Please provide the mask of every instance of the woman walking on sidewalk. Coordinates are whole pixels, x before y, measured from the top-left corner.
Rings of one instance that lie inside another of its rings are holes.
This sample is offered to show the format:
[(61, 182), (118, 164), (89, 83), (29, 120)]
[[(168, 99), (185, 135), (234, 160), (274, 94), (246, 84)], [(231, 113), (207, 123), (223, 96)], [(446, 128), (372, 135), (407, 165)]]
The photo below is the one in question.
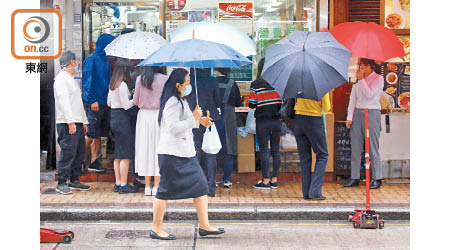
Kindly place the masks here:
[(199, 232), (200, 236), (224, 234), (225, 230), (222, 228), (216, 229), (209, 224), (208, 215), (208, 186), (207, 181), (196, 157), (196, 153), (193, 138), (192, 128), (198, 128), (200, 124), (206, 127), (212, 126), (211, 118), (207, 117), (202, 117), (202, 110), (198, 105), (192, 113), (185, 98), (191, 93), (192, 89), (188, 72), (184, 69), (178, 68), (172, 72), (164, 87), (161, 99), (160, 109), (158, 119), (160, 126), (160, 139), (157, 151), (161, 177), (160, 184), (153, 202), (153, 222), (150, 237), (154, 239), (167, 240), (176, 240), (175, 236), (167, 233), (162, 229), (164, 215), (168, 200), (173, 200), (190, 198), (194, 198), (194, 203), (196, 208), (199, 221)]
[[(264, 66), (264, 58), (262, 58), (258, 65), (258, 70), (257, 79), (251, 83), (249, 102), (249, 108), (256, 108), (254, 115), (256, 119), (256, 134), (261, 154), (261, 169), (263, 179), (253, 186), (258, 189), (278, 188), (277, 178), (281, 164), (280, 153), (281, 121), (280, 110), (282, 103), (282, 99), (278, 92), (269, 85), (265, 80), (260, 77)], [(269, 159), (271, 153), (273, 160), (273, 171), (269, 180)], [(268, 146), (269, 136), (270, 138), (270, 152)]]
[(133, 141), (130, 114), (126, 111), (134, 106), (132, 98), (130, 101), (131, 92), (130, 94), (131, 70), (131, 64), (127, 59), (118, 58), (116, 62), (113, 74), (110, 83), (110, 89), (108, 94), (107, 103), (111, 110), (111, 115), (110, 126), (115, 139), (114, 162), (114, 168), (116, 183), (114, 186), (114, 192), (119, 192), (120, 194), (129, 193), (136, 193), (136, 189), (132, 186), (128, 185), (128, 179), (129, 164), (132, 154)]
[[(168, 78), (168, 77), (162, 74), (162, 69), (159, 67), (153, 67), (145, 66), (141, 74), (137, 77), (135, 91), (133, 99), (134, 104), (139, 107), (136, 127), (135, 162), (135, 172), (141, 176), (145, 176), (145, 195), (155, 195), (160, 181), (160, 175), (156, 149), (159, 142), (160, 130), (158, 122), (158, 118), (161, 96), (164, 85)], [(151, 189), (151, 177), (154, 176), (154, 185)]]

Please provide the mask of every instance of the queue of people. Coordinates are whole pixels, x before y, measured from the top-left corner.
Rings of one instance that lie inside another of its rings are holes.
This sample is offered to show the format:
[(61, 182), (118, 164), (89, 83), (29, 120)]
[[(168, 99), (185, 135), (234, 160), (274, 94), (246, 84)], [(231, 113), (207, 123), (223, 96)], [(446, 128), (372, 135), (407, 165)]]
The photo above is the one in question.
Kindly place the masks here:
[[(164, 89), (170, 78), (165, 76), (161, 67), (141, 67), (137, 70), (133, 70), (133, 64), (130, 60), (119, 58), (113, 61), (111, 77), (106, 77), (110, 71), (103, 68), (105, 60), (102, 48), (107, 45), (109, 37), (99, 37), (97, 51), (86, 59), (88, 66), (83, 77), (89, 85), (83, 85), (83, 93), (79, 92), (79, 100), (71, 100), (67, 95), (68, 90), (75, 97), (77, 93), (72, 85), (76, 84), (73, 75), (78, 64), (73, 52), (65, 51), (59, 60), (62, 70), (55, 80), (55, 96), (57, 117), (59, 141), (61, 148), (61, 154), (57, 162), (59, 181), (56, 191), (63, 194), (71, 194), (73, 188), (89, 191), (90, 187), (79, 182), (77, 177), (81, 175), (86, 148), (92, 149), (91, 157), (84, 164), (89, 171), (105, 171), (99, 160), (99, 154), (96, 140), (103, 135), (104, 121), (108, 122), (114, 139), (114, 162), (115, 184), (111, 191), (122, 194), (138, 192), (139, 187), (135, 178), (134, 186), (128, 183), (128, 175), (131, 159), (135, 162), (133, 171), (139, 176), (145, 177), (145, 190), (143, 194), (157, 196), (161, 177), (159, 148), (163, 147), (160, 137), (164, 134), (158, 121), (162, 101), (164, 97)], [(187, 104), (182, 107), (193, 112), (201, 106), (205, 108), (202, 114), (218, 124), (220, 134), (224, 144), (229, 140), (230, 149), (224, 152), (229, 156), (225, 158), (225, 187), (231, 187), (231, 174), (233, 166), (232, 155), (237, 153), (236, 132), (230, 134), (231, 126), (223, 122), (231, 118), (231, 124), (235, 124), (234, 107), (240, 105), (240, 94), (236, 83), (226, 77), (227, 69), (217, 69), (223, 81), (227, 82), (221, 96), (218, 80), (211, 76), (211, 69), (200, 69), (197, 73), (199, 77), (199, 103), (196, 105), (196, 94), (192, 94), (192, 85), (185, 90), (183, 99)], [(198, 126), (193, 129), (194, 149), (197, 160), (201, 162), (207, 181), (208, 190), (207, 195), (215, 197), (217, 163), (216, 155), (205, 154), (201, 149), (201, 140), (207, 126)], [(75, 143), (72, 137), (66, 138), (65, 133), (72, 132), (72, 120), (66, 120), (75, 112), (79, 113), (75, 122), (76, 127), (83, 126), (75, 132), (77, 136), (83, 135), (83, 140)], [(103, 73), (109, 82), (91, 80), (98, 77)], [(104, 101), (104, 89), (95, 84), (107, 84), (108, 90)], [(75, 106), (83, 103), (81, 96), (88, 98), (90, 102), (84, 102), (84, 108)], [(220, 102), (224, 95), (233, 102), (230, 106), (227, 102)], [(70, 152), (66, 152), (65, 143), (70, 138)], [(134, 110), (138, 110), (137, 117), (133, 118)], [(189, 79), (195, 74), (186, 74)], [(221, 107), (227, 111), (221, 113)], [(82, 144), (83, 150), (77, 148)], [(68, 131), (62, 131), (66, 126)], [(227, 113), (227, 118), (222, 117)], [(72, 152), (75, 148), (79, 151)], [(153, 188), (151, 180), (153, 176)], [(187, 140), (183, 137), (178, 139)]]

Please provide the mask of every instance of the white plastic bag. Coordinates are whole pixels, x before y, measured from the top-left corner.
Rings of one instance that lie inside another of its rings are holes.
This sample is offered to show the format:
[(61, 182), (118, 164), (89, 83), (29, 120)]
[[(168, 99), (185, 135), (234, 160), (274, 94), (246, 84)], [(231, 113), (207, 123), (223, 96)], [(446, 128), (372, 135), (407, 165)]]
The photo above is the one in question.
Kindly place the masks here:
[(246, 121), (246, 125), (245, 125), (247, 133), (257, 134), (256, 133), (256, 120), (254, 116), (255, 109), (250, 109), (248, 112), (247, 118)]
[(210, 126), (212, 127), (206, 128), (203, 138), (202, 149), (205, 153), (212, 154), (217, 154), (220, 150), (222, 146), (220, 141), (220, 137), (219, 136), (216, 128), (215, 125)]

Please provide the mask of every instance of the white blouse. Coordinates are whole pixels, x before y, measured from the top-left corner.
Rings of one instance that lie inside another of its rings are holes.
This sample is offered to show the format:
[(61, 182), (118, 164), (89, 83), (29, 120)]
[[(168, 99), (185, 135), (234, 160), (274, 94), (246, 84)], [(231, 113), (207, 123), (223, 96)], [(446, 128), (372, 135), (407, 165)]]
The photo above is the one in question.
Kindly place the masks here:
[(113, 109), (122, 109), (127, 110), (132, 107), (134, 106), (133, 99), (130, 100), (131, 93), (130, 92), (125, 82), (121, 82), (120, 86), (113, 90), (110, 89), (108, 93), (107, 101), (107, 105)]

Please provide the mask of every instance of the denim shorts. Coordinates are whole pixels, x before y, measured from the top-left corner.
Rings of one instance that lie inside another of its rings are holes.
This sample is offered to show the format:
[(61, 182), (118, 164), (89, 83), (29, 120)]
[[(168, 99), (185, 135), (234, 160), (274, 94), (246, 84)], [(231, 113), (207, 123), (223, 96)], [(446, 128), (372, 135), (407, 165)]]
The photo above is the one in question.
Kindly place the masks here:
[(109, 107), (107, 105), (103, 104), (99, 104), (99, 111), (92, 111), (91, 107), (91, 103), (84, 103), (85, 112), (88, 119), (89, 124), (87, 126), (88, 128), (87, 137), (91, 138), (106, 137), (108, 136), (109, 129), (110, 111)]

